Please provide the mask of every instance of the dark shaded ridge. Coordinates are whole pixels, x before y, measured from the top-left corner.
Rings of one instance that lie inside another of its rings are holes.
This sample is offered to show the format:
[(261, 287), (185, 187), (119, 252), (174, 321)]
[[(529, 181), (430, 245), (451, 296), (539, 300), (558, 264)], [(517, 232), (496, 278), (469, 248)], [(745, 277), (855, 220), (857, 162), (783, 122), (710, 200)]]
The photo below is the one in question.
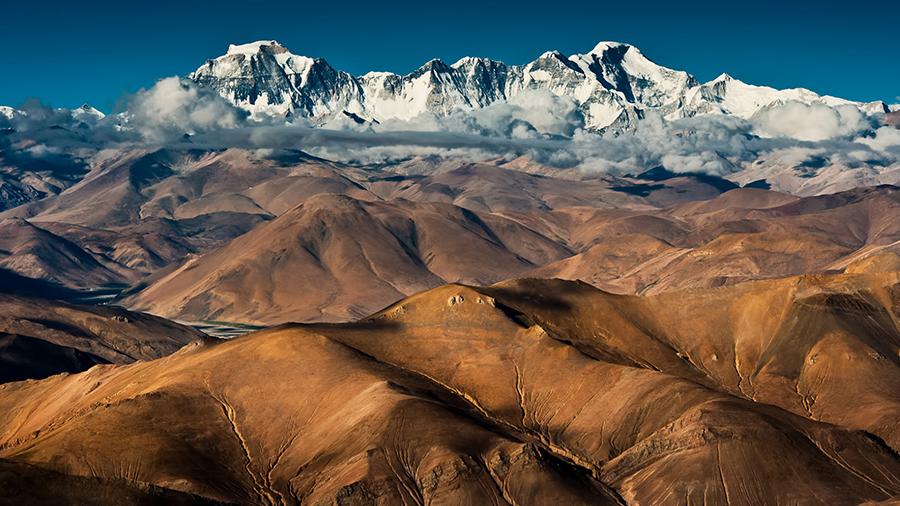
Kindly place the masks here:
[(654, 191), (666, 188), (668, 186), (661, 184), (648, 184), (639, 183), (628, 186), (614, 186), (610, 187), (610, 190), (625, 193), (642, 197), (648, 196)]
[(723, 193), (730, 190), (739, 188), (740, 186), (729, 180), (720, 177), (702, 173), (692, 172), (677, 173), (669, 170), (662, 166), (657, 166), (635, 176), (638, 179), (653, 181), (663, 181), (680, 177), (687, 177), (711, 186)]
[(767, 190), (771, 189), (771, 185), (764, 179), (759, 179), (746, 184), (743, 188), (754, 188)]
[(68, 475), (16, 460), (0, 459), (0, 505), (19, 506), (40, 506), (70, 504), (84, 506), (102, 506), (114, 504), (141, 506), (168, 505), (174, 506), (201, 505), (220, 505), (229, 504), (197, 495), (124, 479), (115, 480)]
[(29, 379), (41, 379), (61, 373), (75, 373), (89, 369), (95, 365), (110, 363), (101, 357), (69, 347), (59, 345), (39, 339), (15, 334), (0, 333), (0, 383), (4, 383)]
[(71, 300), (84, 296), (87, 293), (62, 286), (58, 284), (43, 280), (25, 277), (7, 269), (0, 267), (0, 293), (24, 296), (41, 297), (54, 299)]

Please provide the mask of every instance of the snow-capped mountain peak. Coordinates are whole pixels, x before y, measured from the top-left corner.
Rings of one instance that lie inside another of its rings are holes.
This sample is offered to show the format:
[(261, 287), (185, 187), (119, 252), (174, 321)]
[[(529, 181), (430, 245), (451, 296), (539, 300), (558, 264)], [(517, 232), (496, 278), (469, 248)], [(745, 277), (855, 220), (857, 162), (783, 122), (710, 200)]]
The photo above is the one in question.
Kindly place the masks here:
[(106, 116), (99, 110), (88, 104), (84, 104), (77, 108), (72, 110), (72, 114), (75, 119), (82, 120), (90, 120), (94, 121), (102, 119)]
[[(70, 115), (76, 121), (93, 124), (104, 118), (106, 115), (99, 110), (88, 104), (84, 104), (76, 109), (68, 109), (62, 108), (54, 110)], [(7, 106), (0, 106), (0, 117), (10, 120), (29, 116), (27, 110), (21, 110)]]
[(15, 108), (8, 106), (0, 106), (0, 117), (7, 119), (13, 119), (19, 112)]
[(287, 51), (287, 49), (276, 41), (274, 40), (261, 40), (245, 44), (233, 45), (235, 44), (229, 45), (226, 55), (233, 55), (237, 54), (252, 55), (258, 53), (264, 48), (271, 48), (277, 52)]
[(730, 81), (734, 79), (730, 74), (726, 73), (722, 73), (710, 82), (711, 83), (721, 82), (726, 81)]
[(225, 55), (209, 60), (188, 77), (197, 83), (212, 88), (233, 103), (257, 116), (278, 116), (297, 115), (314, 119), (331, 117), (345, 110), (356, 113), (360, 111), (358, 82), (347, 73), (334, 70), (325, 60), (294, 54), (274, 40), (265, 40), (237, 45), (231, 45)]
[(452, 68), (457, 69), (463, 67), (469, 68), (477, 66), (483, 66), (506, 65), (501, 62), (487, 58), (467, 56), (461, 58), (454, 63), (450, 65)]
[(483, 107), (499, 101), (505, 101), (530, 90), (543, 90), (573, 101), (583, 115), (587, 129), (616, 131), (630, 129), (649, 111), (656, 111), (671, 119), (708, 113), (732, 114), (747, 118), (764, 107), (791, 100), (832, 105), (852, 104), (868, 112), (884, 112), (888, 108), (881, 102), (862, 104), (817, 94), (805, 89), (780, 90), (747, 84), (726, 74), (702, 85), (687, 72), (661, 66), (647, 57), (636, 47), (626, 43), (602, 41), (586, 53), (566, 56), (557, 51), (548, 51), (525, 65), (510, 65), (486, 58), (467, 56), (450, 65), (435, 58), (407, 75), (384, 72), (370, 72), (358, 77), (333, 68), (323, 59), (296, 55), (274, 40), (262, 40), (238, 45), (230, 45), (226, 54), (208, 61), (189, 76), (200, 85), (212, 88), (236, 105), (249, 111), (255, 116), (302, 116), (320, 125), (349, 114), (365, 120), (382, 121), (392, 119), (407, 120), (423, 114), (440, 116)]
[(539, 60), (542, 59), (565, 59), (567, 58), (564, 54), (557, 50), (551, 50), (543, 52), (537, 59)]
[(624, 43), (613, 41), (601, 41), (595, 45), (593, 49), (588, 54), (595, 54), (599, 55), (604, 53), (609, 50), (615, 48), (634, 48), (634, 46)]
[(870, 114), (883, 113), (886, 109), (883, 102), (858, 103), (835, 97), (817, 94), (805, 88), (778, 89), (766, 86), (760, 86), (749, 84), (724, 73), (713, 80), (691, 89), (684, 109), (690, 115), (707, 113), (730, 114), (745, 118), (749, 118), (762, 109), (775, 105), (793, 101), (808, 104), (822, 104), (831, 106), (853, 105)]

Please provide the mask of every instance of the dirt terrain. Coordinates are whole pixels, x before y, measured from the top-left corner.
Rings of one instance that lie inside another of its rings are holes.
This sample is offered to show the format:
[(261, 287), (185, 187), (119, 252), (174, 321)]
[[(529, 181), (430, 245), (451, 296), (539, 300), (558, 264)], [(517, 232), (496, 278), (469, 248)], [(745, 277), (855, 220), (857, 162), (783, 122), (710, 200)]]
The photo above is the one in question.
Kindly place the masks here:
[(268, 504), (420, 504), (425, 503), (492, 504), (765, 504), (778, 502), (848, 504), (886, 500), (900, 494), (898, 419), (900, 279), (895, 271), (860, 274), (811, 275), (640, 297), (608, 294), (579, 282), (527, 279), (481, 288), (452, 284), (417, 294), (356, 323), (283, 326), (216, 343), (197, 343), (161, 359), (125, 365), (101, 365), (79, 374), (0, 386), (0, 457), (67, 475), (146, 484), (222, 502)]

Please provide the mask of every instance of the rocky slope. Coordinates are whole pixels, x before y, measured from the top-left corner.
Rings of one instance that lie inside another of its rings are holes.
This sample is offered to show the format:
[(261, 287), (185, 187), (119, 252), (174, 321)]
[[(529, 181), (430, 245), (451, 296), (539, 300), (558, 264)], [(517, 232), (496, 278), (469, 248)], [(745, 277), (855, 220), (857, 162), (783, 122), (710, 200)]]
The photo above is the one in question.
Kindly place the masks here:
[(0, 386), (0, 458), (71, 476), (147, 484), (229, 503), (524, 504), (765, 504), (779, 502), (845, 504), (885, 501), (900, 494), (900, 461), (897, 456), (898, 277), (894, 273), (784, 279), (650, 298), (614, 296), (574, 282), (524, 280), (482, 289), (450, 284), (406, 299), (354, 324), (279, 327), (216, 344), (198, 345), (157, 361), (96, 368), (84, 373)]
[(79, 372), (100, 364), (121, 364), (158, 358), (169, 354), (192, 342), (199, 341), (204, 342), (212, 340), (200, 332), (164, 319), (115, 307), (71, 304), (32, 295), (9, 294), (9, 285), (4, 284), (0, 298), (0, 383), (45, 377), (64, 372)]
[(196, 149), (163, 149), (127, 148), (104, 150), (91, 158), (88, 176), (61, 194), (0, 212), (0, 264), (23, 275), (78, 289), (146, 282), (197, 255), (219, 248), (254, 228), (319, 195), (345, 195), (361, 201), (402, 200), (451, 204), (480, 213), (520, 212), (530, 213), (571, 206), (613, 207), (654, 206), (714, 196), (735, 184), (713, 178), (677, 177), (655, 184), (651, 191), (628, 192), (629, 188), (641, 189), (646, 184), (639, 179), (588, 178), (574, 170), (553, 170), (534, 165), (526, 171), (494, 165), (446, 161), (424, 173), (428, 160), (412, 160), (388, 166), (347, 165), (316, 158), (296, 150)]
[[(505, 192), (511, 181), (494, 188), (490, 175), (504, 175), (486, 167), (473, 166), (406, 184), (400, 195), (427, 201), (417, 203), (400, 199), (372, 203), (335, 195), (319, 195), (215, 251), (189, 261), (124, 302), (136, 308), (186, 320), (212, 319), (273, 324), (288, 321), (345, 321), (378, 309), (400, 298), (445, 282), (492, 283), (524, 274), (584, 281), (618, 294), (660, 293), (679, 289), (728, 285), (742, 281), (808, 273), (841, 272), (853, 263), (880, 254), (900, 253), (900, 192), (894, 187), (863, 189), (828, 196), (800, 198), (761, 189), (731, 189), (716, 198), (657, 208), (637, 200), (611, 207), (587, 197), (612, 191), (584, 183), (571, 192), (554, 192), (556, 181), (520, 174), (525, 191)], [(681, 192), (697, 184), (682, 182)]]
[(615, 293), (658, 293), (680, 288), (731, 284), (739, 281), (817, 272), (840, 272), (857, 260), (883, 253), (900, 253), (900, 232), (896, 217), (900, 211), (900, 194), (895, 186), (855, 190), (817, 197), (799, 198), (764, 190), (744, 188), (727, 192), (717, 198), (700, 202), (680, 204), (662, 211), (583, 211), (573, 235), (583, 242), (572, 248), (581, 252), (556, 263), (543, 266), (530, 273), (536, 276), (582, 280)]
[(404, 296), (448, 282), (487, 283), (512, 277), (542, 264), (569, 256), (570, 250), (512, 220), (489, 214), (480, 214), (448, 204), (401, 201), (367, 202), (336, 195), (319, 195), (214, 252), (191, 261), (163, 277), (126, 302), (131, 307), (190, 320), (218, 320), (275, 323), (287, 321), (339, 321), (364, 316)]

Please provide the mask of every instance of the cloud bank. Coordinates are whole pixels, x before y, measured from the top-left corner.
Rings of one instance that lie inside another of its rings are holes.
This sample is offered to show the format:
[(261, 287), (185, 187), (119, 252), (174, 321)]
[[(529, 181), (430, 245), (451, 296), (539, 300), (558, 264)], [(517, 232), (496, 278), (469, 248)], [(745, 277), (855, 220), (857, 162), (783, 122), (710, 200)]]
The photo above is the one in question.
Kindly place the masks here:
[(759, 133), (767, 136), (792, 138), (804, 141), (819, 141), (855, 135), (869, 127), (866, 117), (859, 109), (851, 105), (832, 107), (822, 104), (808, 104), (797, 102), (789, 102), (777, 106), (764, 109), (758, 112), (751, 120)]
[(235, 107), (216, 93), (197, 86), (191, 82), (177, 77), (169, 77), (159, 81), (152, 88), (140, 91), (129, 101), (125, 124), (132, 127), (147, 142), (165, 143), (184, 135), (195, 135), (196, 133), (231, 129), (244, 125), (248, 116), (246, 112)]
[(302, 118), (291, 121), (256, 121), (212, 91), (180, 78), (171, 76), (125, 100), (125, 111), (86, 123), (67, 112), (32, 104), (10, 119), (0, 116), (0, 128), (7, 128), (6, 148), (21, 151), (24, 139), (36, 157), (39, 150), (75, 152), (85, 149), (132, 144), (208, 148), (279, 148), (300, 149), (328, 159), (377, 164), (419, 155), (437, 155), (475, 160), (526, 155), (551, 167), (576, 167), (586, 171), (620, 174), (635, 173), (661, 164), (672, 171), (726, 175), (769, 154), (801, 164), (896, 164), (900, 159), (900, 130), (879, 126), (879, 122), (851, 106), (832, 107), (822, 104), (783, 103), (762, 110), (748, 121), (733, 116), (707, 115), (669, 121), (650, 111), (633, 132), (612, 136), (584, 130), (584, 120), (573, 101), (541, 90), (522, 94), (509, 101), (473, 111), (461, 111), (442, 118), (426, 114), (411, 120), (361, 124), (339, 112), (323, 125), (314, 126)]

